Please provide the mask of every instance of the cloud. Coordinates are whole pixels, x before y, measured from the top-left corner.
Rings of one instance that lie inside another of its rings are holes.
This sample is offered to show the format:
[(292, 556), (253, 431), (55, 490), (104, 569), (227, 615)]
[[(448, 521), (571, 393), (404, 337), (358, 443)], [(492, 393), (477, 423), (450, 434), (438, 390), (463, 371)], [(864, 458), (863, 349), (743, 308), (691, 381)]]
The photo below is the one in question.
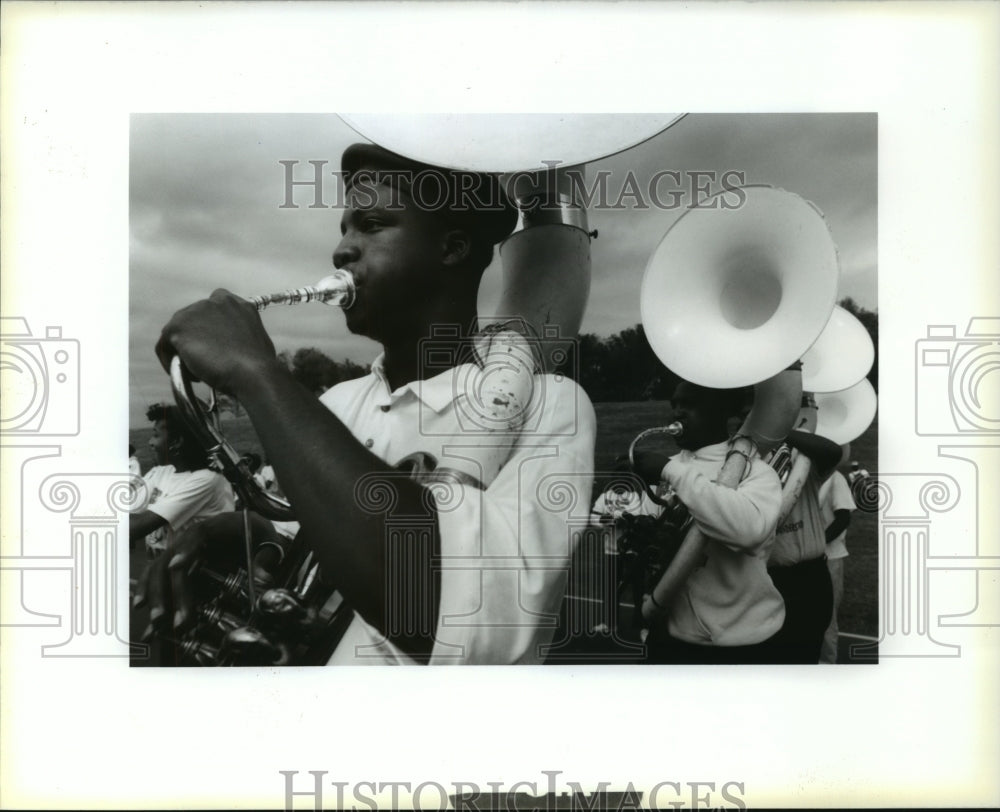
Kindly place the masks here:
[[(130, 147), (130, 381), (133, 421), (140, 420), (150, 393), (170, 394), (152, 349), (160, 330), (174, 311), (222, 286), (247, 296), (315, 282), (330, 270), (332, 252), (339, 239), (339, 209), (313, 208), (314, 188), (304, 184), (291, 188), (295, 208), (281, 208), (289, 191), (283, 161), (294, 161), (294, 180), (311, 180), (313, 161), (322, 161), (323, 203), (336, 203), (335, 173), (344, 147), (360, 138), (337, 117), (330, 115), (141, 114), (132, 117)], [(593, 279), (583, 330), (607, 336), (639, 321), (639, 289), (646, 264), (667, 229), (706, 187), (717, 192), (723, 172), (737, 172), (749, 183), (766, 183), (794, 191), (817, 205), (825, 216), (840, 250), (843, 292), (872, 310), (876, 305), (877, 118), (871, 114), (690, 115), (651, 140), (586, 167), (591, 183), (606, 172), (606, 207), (593, 206), (588, 217), (600, 236), (592, 243)], [(277, 349), (315, 346), (333, 356), (368, 363), (379, 347), (349, 333), (340, 314), (328, 308), (306, 307), (263, 314)], [(662, 173), (656, 190), (668, 208), (633, 208), (634, 200), (624, 197), (625, 209), (612, 209), (632, 176), (644, 197), (656, 172)], [(488, 312), (499, 298), (501, 273), (497, 259), (485, 277), (479, 303)]]

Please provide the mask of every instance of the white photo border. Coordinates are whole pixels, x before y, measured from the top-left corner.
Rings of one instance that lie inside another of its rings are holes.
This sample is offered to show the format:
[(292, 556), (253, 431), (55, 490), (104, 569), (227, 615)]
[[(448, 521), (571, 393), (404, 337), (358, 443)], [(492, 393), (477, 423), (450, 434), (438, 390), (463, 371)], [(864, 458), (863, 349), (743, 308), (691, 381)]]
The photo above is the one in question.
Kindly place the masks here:
[[(63, 470), (114, 473), (122, 467), (127, 413), (128, 207), (129, 115), (139, 112), (534, 111), (877, 112), (879, 119), (880, 470), (912, 474), (952, 471), (938, 446), (975, 446), (975, 438), (916, 437), (915, 347), (931, 325), (955, 325), (960, 336), (972, 317), (996, 317), (1000, 288), (998, 129), (1000, 60), (995, 38), (1000, 6), (990, 3), (445, 3), (430, 5), (329, 3), (9, 3), (2, 8), (3, 316), (24, 317), (36, 332), (52, 325), (80, 345), (80, 378), (92, 397), (80, 401), (79, 430), (40, 440), (27, 453), (59, 453)], [(41, 658), (36, 630), (5, 626), (0, 651), (4, 806), (58, 808), (282, 807), (285, 785), (280, 771), (326, 771), (329, 782), (532, 782), (544, 788), (547, 771), (562, 771), (558, 781), (648, 788), (664, 781), (738, 783), (747, 806), (990, 806), (998, 797), (997, 617), (990, 626), (960, 625), (946, 635), (962, 656), (884, 658), (878, 666), (847, 669), (646, 669), (603, 667), (370, 670), (314, 669), (278, 673), (129, 669), (121, 659)], [(16, 556), (15, 517), (34, 533), (48, 521), (20, 480), (5, 439), (3, 556)], [(975, 554), (997, 531), (997, 507), (980, 498), (976, 517), (954, 519)], [(961, 605), (971, 583), (965, 573), (936, 579)], [(988, 495), (997, 473), (985, 452), (973, 483)], [(995, 569), (971, 584), (987, 599), (998, 587)]]

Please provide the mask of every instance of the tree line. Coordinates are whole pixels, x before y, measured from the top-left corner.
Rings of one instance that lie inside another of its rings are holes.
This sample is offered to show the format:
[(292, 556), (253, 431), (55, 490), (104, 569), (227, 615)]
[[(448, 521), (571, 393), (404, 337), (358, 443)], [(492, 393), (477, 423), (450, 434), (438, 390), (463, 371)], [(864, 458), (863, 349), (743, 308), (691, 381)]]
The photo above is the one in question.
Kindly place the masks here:
[[(619, 402), (668, 399), (679, 378), (663, 365), (653, 353), (640, 323), (607, 337), (601, 337), (591, 333), (582, 333), (565, 362), (557, 371), (575, 379), (594, 402)], [(349, 360), (335, 361), (315, 347), (307, 347), (292, 352), (284, 351), (277, 355), (301, 384), (318, 395), (335, 384), (367, 374), (370, 368)], [(878, 312), (866, 310), (849, 297), (838, 303), (858, 319), (868, 331), (876, 348), (875, 362), (867, 378), (878, 391)]]
[[(581, 334), (577, 343), (577, 356), (569, 360), (560, 371), (575, 378), (593, 402), (619, 402), (669, 399), (679, 378), (659, 361), (649, 344), (641, 323), (606, 338), (591, 334)], [(875, 348), (875, 361), (866, 378), (878, 392), (878, 312), (866, 310), (849, 297), (839, 301), (840, 306), (856, 317), (869, 333)]]
[(286, 351), (278, 352), (278, 358), (287, 367), (298, 382), (318, 396), (336, 384), (366, 375), (370, 371), (370, 366), (362, 366), (348, 359), (336, 362), (316, 347), (299, 348), (293, 353)]

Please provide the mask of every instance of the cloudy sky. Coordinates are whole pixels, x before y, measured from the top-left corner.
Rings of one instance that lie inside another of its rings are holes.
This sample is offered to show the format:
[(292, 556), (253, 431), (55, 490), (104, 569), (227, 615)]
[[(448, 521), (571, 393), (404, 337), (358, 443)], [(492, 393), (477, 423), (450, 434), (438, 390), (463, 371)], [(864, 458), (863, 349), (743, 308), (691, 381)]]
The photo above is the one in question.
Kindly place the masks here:
[[(130, 158), (130, 424), (143, 426), (145, 405), (170, 398), (169, 385), (152, 351), (160, 329), (174, 311), (220, 287), (248, 296), (313, 283), (328, 273), (339, 232), (336, 186), (331, 175), (345, 146), (362, 139), (336, 115), (148, 114), (132, 116)], [(720, 183), (698, 173), (741, 173), (747, 184), (769, 184), (792, 191), (813, 202), (825, 215), (841, 259), (839, 297), (851, 296), (868, 309), (876, 309), (877, 118), (873, 114), (688, 115), (661, 134), (628, 150), (588, 166), (588, 180), (608, 169), (608, 202), (616, 203), (631, 172), (643, 193), (659, 170), (682, 173), (663, 177), (658, 187), (662, 207), (637, 208), (627, 195), (618, 210), (592, 206), (588, 219), (600, 236), (592, 245), (593, 281), (583, 331), (607, 335), (639, 322), (639, 289), (645, 266), (666, 230), (705, 187), (718, 192)], [(269, 310), (262, 316), (279, 351), (314, 345), (333, 357), (368, 363), (379, 349), (373, 342), (349, 334), (337, 309), (314, 306)], [(310, 208), (314, 192), (305, 186), (293, 191), (297, 208), (282, 208), (286, 195), (285, 168), (279, 161), (298, 161), (297, 178), (312, 177), (311, 161), (325, 161), (324, 208)], [(484, 275), (479, 310), (487, 314), (500, 295), (498, 260)]]

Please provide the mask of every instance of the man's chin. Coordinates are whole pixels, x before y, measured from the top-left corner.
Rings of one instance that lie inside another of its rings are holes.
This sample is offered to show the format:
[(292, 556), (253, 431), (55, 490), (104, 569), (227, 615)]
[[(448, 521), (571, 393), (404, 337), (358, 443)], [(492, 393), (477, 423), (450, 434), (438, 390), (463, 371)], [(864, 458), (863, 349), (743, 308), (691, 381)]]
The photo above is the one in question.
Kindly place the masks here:
[(350, 310), (344, 311), (345, 317), (345, 323), (348, 330), (353, 334), (359, 335), (367, 337), (368, 333), (367, 327), (365, 321), (360, 313), (354, 313)]
[(676, 445), (683, 450), (691, 451), (695, 451), (710, 443), (703, 438), (695, 434), (685, 434), (675, 439)]

